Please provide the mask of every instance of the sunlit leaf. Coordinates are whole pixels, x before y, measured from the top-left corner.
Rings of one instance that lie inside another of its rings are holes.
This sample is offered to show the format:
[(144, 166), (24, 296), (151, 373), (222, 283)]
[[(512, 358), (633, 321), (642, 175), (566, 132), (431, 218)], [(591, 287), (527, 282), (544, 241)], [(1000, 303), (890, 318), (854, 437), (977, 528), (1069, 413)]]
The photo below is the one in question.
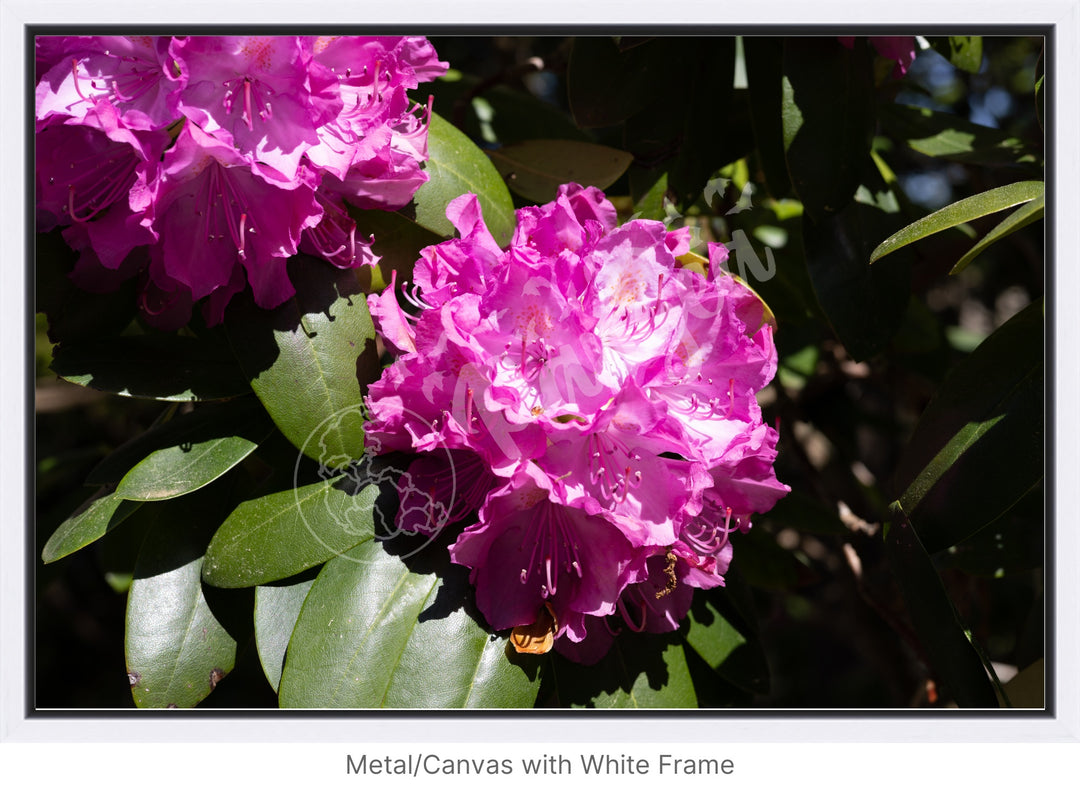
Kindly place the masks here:
[(254, 627), (258, 653), (263, 670), (271, 686), (278, 691), (286, 649), (302, 607), (314, 581), (312, 577), (289, 583), (273, 584), (255, 587)]
[(1037, 199), (1043, 194), (1044, 184), (1040, 181), (1023, 181), (993, 189), (958, 201), (928, 215), (896, 232), (885, 240), (871, 253), (869, 263), (873, 262), (912, 243), (944, 230), (1005, 209)]
[(364, 415), (362, 381), (372, 381), (379, 372), (374, 331), (358, 269), (338, 269), (312, 257), (298, 256), (290, 260), (290, 274), (297, 293), (277, 308), (267, 311), (235, 298), (225, 319), (229, 340), (254, 391), (280, 431), (302, 452), (321, 464), (337, 467), (361, 456), (364, 450)]
[(411, 205), (402, 213), (413, 210), (418, 225), (441, 236), (450, 237), (457, 235), (453, 225), (446, 217), (445, 210), (450, 201), (466, 193), (475, 194), (479, 200), (488, 229), (500, 246), (508, 244), (516, 223), (512, 199), (504, 182), (491, 162), (467, 136), (436, 114), (432, 114), (428, 135), (428, 159), (423, 166), (430, 179), (416, 192)]
[(1045, 470), (1043, 337), (1044, 321), (1042, 302), (1038, 300), (1008, 321), (951, 371), (934, 400), (928, 405), (900, 461), (895, 478), (901, 507), (913, 521), (925, 548), (934, 552), (966, 539), (1006, 513), (1043, 479)]
[(375, 536), (374, 507), (379, 488), (371, 484), (361, 488), (347, 474), (331, 479), (246, 501), (236, 507), (217, 531), (210, 543), (203, 568), (203, 575), (208, 584), (229, 588), (259, 585), (295, 575)]
[[(326, 563), (306, 598), (288, 648), (279, 691), (282, 707), (371, 708), (525, 708), (533, 706), (539, 682), (534, 657), (509, 653), (506, 638), (488, 634), (464, 601), (469, 587), (464, 570), (457, 569), (446, 579), (433, 572), (413, 572), (405, 561), (384, 551), (378, 542), (367, 542)], [(518, 661), (533, 669), (531, 676)]]
[(133, 513), (139, 507), (138, 503), (123, 500), (121, 496), (102, 490), (89, 502), (81, 507), (56, 530), (47, 542), (42, 552), (42, 558), (45, 563), (50, 563), (66, 556), (86, 546), (99, 539)]
[(962, 257), (950, 271), (953, 276), (960, 272), (988, 247), (1016, 231), (1043, 218), (1045, 210), (1045, 196), (1041, 193), (1038, 198), (1023, 205), (1003, 220), (991, 230), (970, 250)]

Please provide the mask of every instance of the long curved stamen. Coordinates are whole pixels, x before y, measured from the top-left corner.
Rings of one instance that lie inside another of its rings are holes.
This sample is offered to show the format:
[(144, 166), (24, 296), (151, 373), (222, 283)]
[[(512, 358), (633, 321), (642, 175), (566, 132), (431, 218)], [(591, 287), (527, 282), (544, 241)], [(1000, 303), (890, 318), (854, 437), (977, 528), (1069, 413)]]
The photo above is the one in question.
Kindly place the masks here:
[(120, 89), (117, 80), (113, 79), (111, 83), (114, 97), (123, 102), (130, 102), (136, 98), (133, 96), (125, 96)]
[(73, 57), (71, 60), (74, 88), (79, 97), (86, 102), (93, 102), (83, 94), (80, 87), (80, 78), (78, 74), (78, 69), (79, 63), (78, 59)]
[(79, 216), (75, 208), (75, 190), (74, 185), (69, 186), (68, 210), (69, 214), (74, 221), (79, 222), (85, 222), (90, 220), (94, 214), (93, 208), (89, 208), (85, 216)]

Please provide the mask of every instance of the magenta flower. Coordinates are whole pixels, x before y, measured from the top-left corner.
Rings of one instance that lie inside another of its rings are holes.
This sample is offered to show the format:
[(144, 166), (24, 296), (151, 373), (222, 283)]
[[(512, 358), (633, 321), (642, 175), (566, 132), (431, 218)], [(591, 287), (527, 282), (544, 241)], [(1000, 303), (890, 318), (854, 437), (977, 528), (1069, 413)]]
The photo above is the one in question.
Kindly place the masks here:
[(300, 39), (286, 36), (244, 37), (193, 36), (173, 40), (168, 52), (176, 64), (184, 87), (178, 98), (179, 111), (205, 131), (252, 160), (255, 168), (263, 164), (277, 170), (286, 180), (295, 180), (301, 159), (306, 150), (319, 143), (318, 128), (337, 117), (343, 104), (334, 74), (316, 61)]
[(40, 37), (35, 41), (38, 192), (37, 219), (40, 231), (64, 225), (66, 240), (81, 250), (78, 284), (97, 292), (116, 289), (118, 275), (139, 276), (141, 314), (150, 324), (170, 330), (184, 325), (198, 303), (208, 324), (220, 323), (229, 299), (249, 286), (258, 305), (272, 308), (294, 294), (285, 263), (301, 249), (345, 269), (377, 264), (370, 238), (358, 234), (348, 207), (397, 209), (408, 203), (427, 178), (419, 163), (426, 158), (429, 107), (411, 103), (406, 92), (442, 74), (448, 68), (425, 39), (372, 37)]
[(165, 127), (178, 118), (177, 97), (182, 84), (167, 67), (169, 38), (108, 36), (104, 37), (36, 37), (36, 47), (39, 65), (49, 65), (36, 88), (36, 113), (39, 124), (55, 116), (69, 117), (79, 123), (102, 102), (113, 106), (125, 126), (133, 130), (152, 130)]
[[(477, 518), (450, 547), (452, 561), (468, 567), (480, 610), (495, 629), (515, 629), (510, 638), (528, 653), (556, 649), (583, 662), (602, 655), (619, 629), (653, 633), (674, 630), (687, 612), (693, 589), (720, 586), (731, 559), (730, 536), (788, 492), (774, 477), (777, 433), (764, 423), (755, 396), (775, 374), (776, 354), (762, 304), (753, 293), (718, 268), (727, 250), (714, 249), (709, 279), (680, 266), (690, 247), (687, 230), (670, 232), (659, 222), (635, 221), (617, 227), (615, 210), (598, 190), (571, 184), (561, 187), (554, 202), (518, 211), (518, 227), (507, 250), (500, 249), (486, 228), (475, 196), (454, 199), (446, 210), (460, 237), (425, 249), (413, 270), (415, 284), (406, 291), (420, 314), (411, 317), (395, 299), (396, 278), (382, 295), (368, 297), (373, 317), (397, 359), (369, 389), (367, 437), (375, 451), (424, 452), (402, 492), (402, 522), (425, 524), (423, 483), (430, 482), (431, 507), (460, 521), (478, 506)], [(467, 496), (448, 496), (444, 468), (427, 458), (444, 450), (469, 473)]]
[(164, 271), (169, 277), (189, 287), (196, 301), (229, 284), (233, 271), (242, 266), (259, 305), (272, 308), (294, 293), (285, 271), (287, 258), (297, 252), (301, 231), (316, 224), (323, 214), (309, 182), (277, 180), (248, 168), (250, 164), (239, 152), (189, 122), (181, 132), (174, 147), (166, 154), (153, 190), (154, 198), (144, 223), (158, 232), (163, 254)]

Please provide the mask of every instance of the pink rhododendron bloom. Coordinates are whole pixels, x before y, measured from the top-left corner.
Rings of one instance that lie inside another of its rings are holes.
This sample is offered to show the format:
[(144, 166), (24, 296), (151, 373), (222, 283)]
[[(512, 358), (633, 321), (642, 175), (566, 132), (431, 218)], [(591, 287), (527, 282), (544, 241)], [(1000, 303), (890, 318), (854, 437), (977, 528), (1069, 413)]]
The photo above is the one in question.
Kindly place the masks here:
[(36, 113), (39, 123), (55, 116), (66, 116), (79, 123), (101, 102), (114, 106), (125, 127), (135, 130), (152, 130), (167, 126), (178, 117), (177, 96), (182, 85), (167, 66), (169, 38), (107, 36), (103, 37), (37, 37), (38, 62), (50, 65), (36, 88)]
[[(767, 511), (788, 489), (774, 477), (777, 431), (765, 424), (755, 396), (775, 375), (776, 352), (763, 306), (755, 294), (719, 268), (727, 249), (713, 247), (708, 278), (681, 266), (689, 250), (688, 230), (669, 231), (659, 222), (635, 220), (618, 227), (615, 209), (599, 190), (568, 184), (546, 206), (521, 208), (512, 242), (503, 250), (490, 235), (475, 197), (467, 194), (448, 203), (447, 214), (460, 236), (422, 251), (407, 291), (416, 314), (398, 304), (396, 277), (385, 293), (368, 297), (372, 315), (397, 359), (369, 389), (367, 438), (375, 452), (422, 452), (403, 492), (400, 519), (412, 529), (429, 525), (423, 512), (425, 480), (437, 511), (463, 521), (478, 511), (450, 547), (451, 561), (469, 568), (480, 610), (495, 629), (514, 629), (510, 639), (531, 653), (554, 649), (584, 662), (602, 657), (616, 632), (671, 632), (687, 613), (694, 588), (721, 586), (732, 555), (730, 536), (749, 528), (752, 514)], [(435, 454), (463, 466), (462, 495), (449, 494), (445, 460), (427, 459)]]
[(37, 219), (41, 232), (62, 226), (68, 243), (93, 255), (79, 258), (78, 284), (97, 292), (115, 289), (118, 274), (139, 278), (141, 315), (151, 324), (169, 330), (185, 325), (198, 304), (208, 325), (220, 323), (230, 299), (249, 287), (258, 306), (273, 308), (295, 293), (287, 271), (287, 260), (301, 249), (345, 269), (377, 264), (370, 237), (359, 235), (348, 207), (395, 209), (403, 207), (427, 178), (423, 170), (431, 108), (411, 102), (406, 92), (446, 71), (429, 42), (420, 37), (142, 37), (41, 37), (36, 39)]

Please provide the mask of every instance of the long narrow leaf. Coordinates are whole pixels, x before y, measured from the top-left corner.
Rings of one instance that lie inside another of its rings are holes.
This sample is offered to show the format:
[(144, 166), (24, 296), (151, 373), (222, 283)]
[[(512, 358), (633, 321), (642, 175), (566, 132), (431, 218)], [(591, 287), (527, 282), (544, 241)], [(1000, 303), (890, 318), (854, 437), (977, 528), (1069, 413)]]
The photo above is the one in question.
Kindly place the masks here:
[(961, 271), (986, 249), (997, 241), (1022, 228), (1043, 218), (1045, 210), (1045, 195), (1041, 193), (1038, 198), (1023, 205), (996, 226), (962, 257), (950, 271), (951, 276)]
[(870, 264), (901, 248), (931, 235), (973, 220), (1035, 199), (1042, 195), (1044, 188), (1043, 181), (1022, 181), (990, 190), (964, 199), (938, 210), (898, 231), (883, 242), (870, 254)]

